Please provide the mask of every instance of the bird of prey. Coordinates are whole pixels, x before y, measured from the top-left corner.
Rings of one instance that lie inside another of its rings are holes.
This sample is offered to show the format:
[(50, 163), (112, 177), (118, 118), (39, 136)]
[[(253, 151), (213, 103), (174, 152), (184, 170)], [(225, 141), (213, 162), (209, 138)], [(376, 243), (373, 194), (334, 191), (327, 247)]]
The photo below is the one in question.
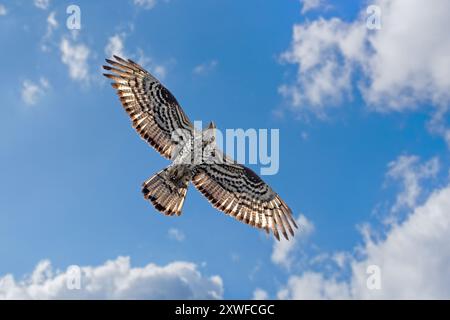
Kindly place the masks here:
[[(158, 80), (141, 66), (133, 61), (114, 56), (114, 60), (106, 59), (107, 64), (102, 67), (110, 72), (103, 75), (113, 80), (112, 86), (116, 91), (124, 108), (131, 120), (133, 126), (140, 136), (160, 153), (164, 157), (172, 160), (172, 164), (157, 173), (142, 184), (142, 191), (145, 199), (149, 200), (157, 210), (167, 215), (180, 215), (190, 181), (204, 195), (215, 208), (252, 226), (271, 232), (280, 241), (280, 231), (286, 239), (294, 235), (293, 228), (298, 228), (289, 207), (260, 177), (247, 167), (234, 161), (224, 154), (215, 146), (215, 125), (211, 122), (208, 127), (199, 134), (184, 112), (175, 98)], [(195, 150), (202, 150), (199, 157)], [(188, 161), (194, 158), (201, 161)]]

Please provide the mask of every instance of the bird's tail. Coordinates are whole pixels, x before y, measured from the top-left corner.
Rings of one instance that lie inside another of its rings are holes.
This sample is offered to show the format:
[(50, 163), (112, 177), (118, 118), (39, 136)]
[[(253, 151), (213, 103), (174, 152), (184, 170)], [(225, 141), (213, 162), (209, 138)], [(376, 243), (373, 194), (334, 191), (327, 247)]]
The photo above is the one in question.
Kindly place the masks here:
[(187, 191), (189, 181), (185, 181), (185, 179), (178, 179), (168, 167), (154, 175), (143, 183), (142, 187), (142, 191), (145, 199), (149, 200), (157, 210), (167, 215), (171, 215), (175, 214), (180, 215)]

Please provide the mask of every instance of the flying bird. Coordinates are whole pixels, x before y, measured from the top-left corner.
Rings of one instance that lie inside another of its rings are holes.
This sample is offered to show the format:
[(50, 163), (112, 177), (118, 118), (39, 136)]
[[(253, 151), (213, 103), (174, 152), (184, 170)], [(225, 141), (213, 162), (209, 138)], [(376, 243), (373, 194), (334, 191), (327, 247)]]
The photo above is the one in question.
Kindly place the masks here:
[(114, 55), (114, 60), (106, 59), (107, 64), (102, 67), (110, 72), (103, 74), (113, 81), (112, 86), (116, 90), (120, 100), (134, 127), (141, 137), (153, 147), (164, 157), (172, 160), (172, 164), (145, 181), (142, 186), (143, 197), (150, 201), (157, 210), (167, 215), (181, 215), (183, 205), (190, 181), (204, 195), (215, 208), (249, 225), (271, 232), (280, 241), (280, 231), (285, 238), (289, 239), (288, 233), (292, 236), (297, 225), (290, 209), (282, 199), (255, 173), (245, 166), (236, 162), (225, 155), (215, 146), (215, 126), (213, 122), (199, 134), (174, 97), (157, 79), (137, 63)]

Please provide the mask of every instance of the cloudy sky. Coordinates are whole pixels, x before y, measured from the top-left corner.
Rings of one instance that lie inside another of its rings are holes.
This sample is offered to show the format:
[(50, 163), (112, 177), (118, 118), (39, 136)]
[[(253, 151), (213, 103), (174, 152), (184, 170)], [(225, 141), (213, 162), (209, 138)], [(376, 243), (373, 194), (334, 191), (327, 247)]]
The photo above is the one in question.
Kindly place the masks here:
[[(133, 0), (119, 2), (34, 0), (30, 1), (0, 1), (0, 67), (2, 71), (0, 121), (0, 298), (188, 298), (325, 299), (354, 298), (450, 298), (450, 125), (448, 109), (450, 105), (450, 3), (445, 0), (426, 1), (410, 0), (337, 1), (319, 0), (225, 1)], [(292, 208), (300, 229), (293, 241), (277, 241), (218, 212), (191, 186), (181, 217), (164, 217), (141, 197), (140, 184), (169, 163), (137, 137), (106, 79), (100, 75), (104, 58), (117, 54), (139, 61), (169, 87), (192, 120), (215, 121), (219, 128), (275, 128), (280, 130), (280, 165), (278, 174), (264, 177)], [(80, 7), (81, 30), (69, 30), (70, 4)], [(75, 265), (82, 273), (80, 290), (67, 287)], [(368, 5), (379, 8), (380, 28), (369, 28), (371, 20)], [(380, 276), (379, 287), (367, 286), (373, 267)]]

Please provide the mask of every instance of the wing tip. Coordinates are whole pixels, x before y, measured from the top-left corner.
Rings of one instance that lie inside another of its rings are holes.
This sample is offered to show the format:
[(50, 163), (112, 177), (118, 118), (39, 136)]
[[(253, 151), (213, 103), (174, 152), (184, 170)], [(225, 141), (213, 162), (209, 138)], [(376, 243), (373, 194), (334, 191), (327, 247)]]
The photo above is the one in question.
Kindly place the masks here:
[(113, 56), (116, 60), (116, 61), (124, 63), (127, 63), (127, 61), (121, 57), (117, 55), (113, 55)]

